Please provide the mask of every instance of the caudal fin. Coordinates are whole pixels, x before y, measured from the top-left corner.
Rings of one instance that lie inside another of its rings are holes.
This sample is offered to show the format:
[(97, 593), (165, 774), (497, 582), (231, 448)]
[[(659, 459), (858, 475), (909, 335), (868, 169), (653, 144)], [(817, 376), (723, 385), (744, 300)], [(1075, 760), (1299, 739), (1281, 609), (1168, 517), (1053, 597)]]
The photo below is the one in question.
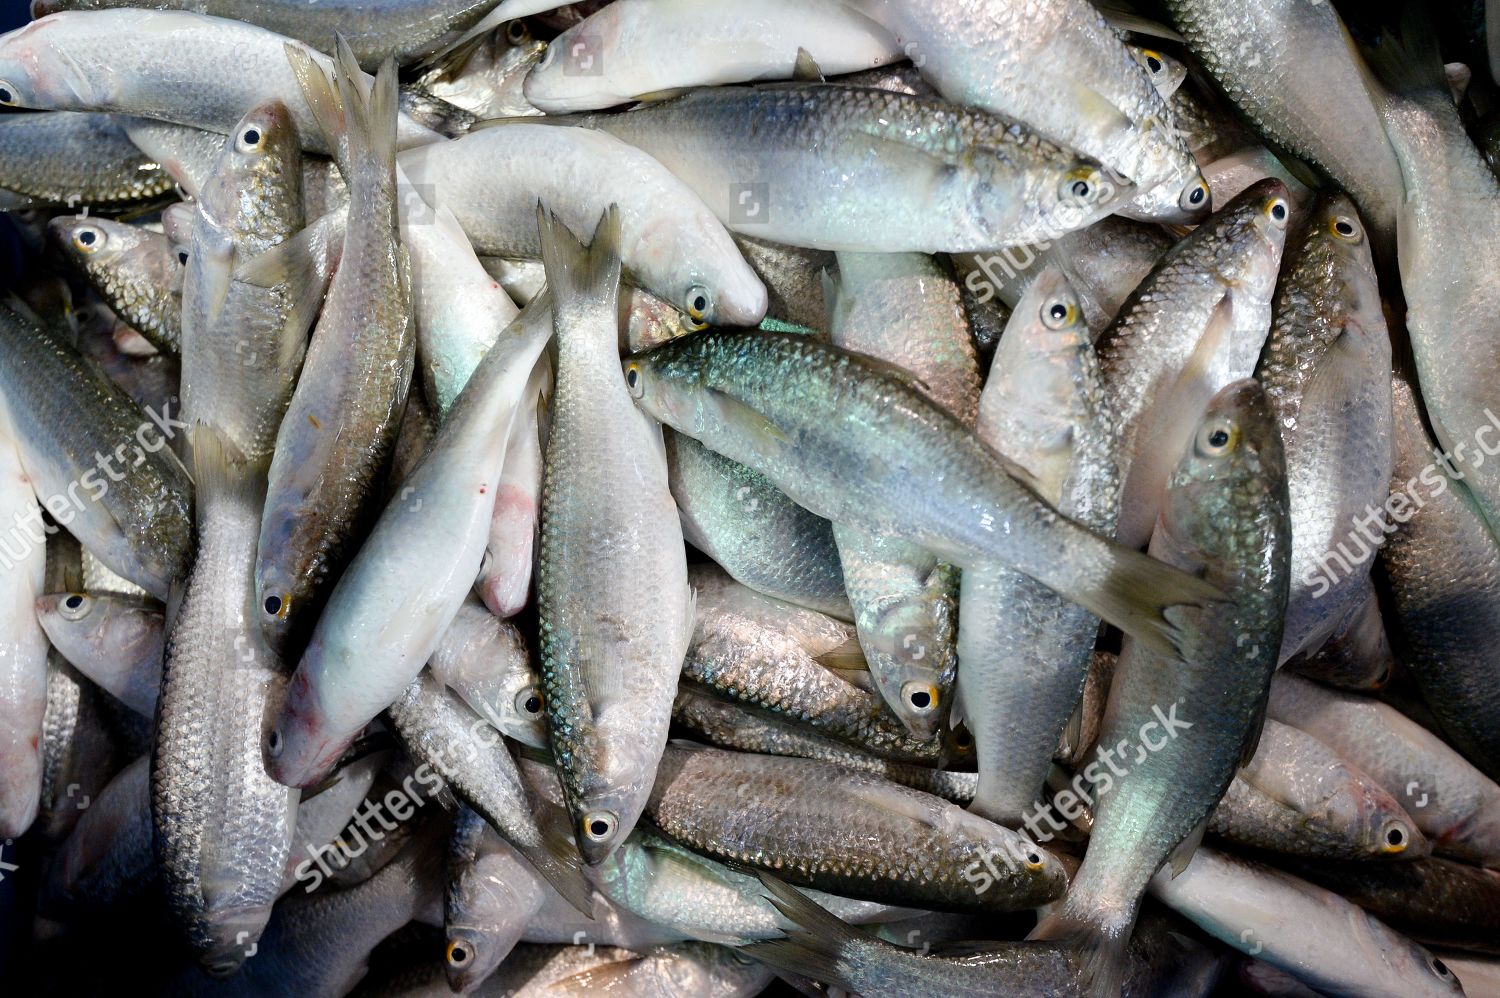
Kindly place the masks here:
[(788, 931), (788, 938), (755, 944), (744, 948), (743, 953), (777, 969), (852, 991), (857, 990), (840, 963), (851, 947), (862, 942), (874, 942), (851, 926), (810, 900), (801, 891), (766, 873), (760, 873), (760, 879), (768, 893), (765, 897), (792, 926)]
[(589, 245), (585, 247), (562, 222), (539, 202), (537, 212), (541, 249), (547, 283), (559, 314), (580, 303), (588, 306), (607, 307), (610, 315), (615, 315), (621, 268), (619, 252), (620, 240), (620, 213), (617, 205), (611, 204), (601, 216)]
[(1053, 942), (1066, 952), (1077, 970), (1077, 979), (1080, 992), (1088, 998), (1119, 998), (1125, 977), (1127, 949), (1133, 924), (1133, 918), (1124, 923), (1111, 925), (1071, 910), (1065, 902), (1042, 919), (1027, 939)]

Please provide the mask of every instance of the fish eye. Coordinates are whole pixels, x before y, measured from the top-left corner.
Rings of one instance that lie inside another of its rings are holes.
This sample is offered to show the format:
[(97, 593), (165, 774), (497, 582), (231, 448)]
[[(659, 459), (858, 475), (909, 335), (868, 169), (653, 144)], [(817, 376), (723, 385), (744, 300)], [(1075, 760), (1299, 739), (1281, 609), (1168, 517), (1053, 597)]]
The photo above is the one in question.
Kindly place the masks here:
[(1265, 212), (1279, 227), (1283, 226), (1288, 217), (1288, 209), (1285, 200), (1278, 197), (1270, 200), (1265, 207)]
[(712, 300), (707, 288), (700, 285), (694, 285), (688, 289), (685, 301), (687, 306), (686, 312), (694, 321), (704, 321), (711, 308)]
[(449, 943), (446, 952), (446, 958), (449, 965), (455, 968), (461, 968), (470, 963), (473, 957), (472, 951), (461, 940), (454, 940)]
[(530, 40), (531, 34), (529, 27), (523, 19), (516, 19), (507, 23), (505, 29), (505, 39), (511, 46), (519, 46)]
[(1045, 857), (1037, 851), (1029, 851), (1026, 857), (1026, 865), (1031, 869), (1042, 869), (1045, 865)]
[(1200, 455), (1212, 457), (1223, 455), (1233, 450), (1238, 441), (1238, 429), (1232, 422), (1221, 418), (1206, 424), (1200, 429), (1196, 443), (1197, 449)]
[(1429, 966), (1438, 977), (1445, 980), (1452, 978), (1452, 972), (1440, 958), (1436, 956), (1429, 956)]
[(181, 265), (186, 265), (189, 253), (185, 250), (178, 250), (177, 257)]
[(240, 152), (256, 152), (260, 150), (264, 136), (261, 130), (255, 126), (249, 126), (242, 131), (236, 140), (236, 149)]
[(634, 399), (642, 398), (644, 394), (644, 381), (639, 363), (631, 362), (626, 365), (625, 372), (625, 379), (629, 392)]
[(1145, 63), (1149, 71), (1154, 75), (1158, 74), (1164, 69), (1164, 65), (1158, 53), (1147, 50), (1142, 53), (1145, 59)]
[(285, 741), (279, 728), (274, 728), (268, 733), (267, 746), (268, 755), (272, 758), (279, 758), (284, 750), (285, 745)]
[(1192, 182), (1184, 189), (1178, 204), (1185, 210), (1192, 210), (1203, 206), (1208, 202), (1209, 192), (1206, 182), (1200, 178)]
[(289, 611), (290, 603), (290, 594), (271, 594), (266, 597), (263, 604), (263, 608), (267, 615), (279, 619), (285, 619)]
[(613, 813), (606, 811), (596, 811), (585, 815), (583, 824), (586, 837), (592, 842), (606, 842), (613, 836), (616, 826), (616, 819)]
[(1405, 851), (1410, 840), (1409, 832), (1400, 821), (1389, 821), (1382, 831), (1382, 851), (1388, 854), (1396, 854)]
[(18, 100), (15, 88), (6, 81), (0, 80), (0, 105), (7, 106), (18, 106)]
[(535, 687), (530, 687), (519, 692), (515, 697), (514, 706), (521, 715), (535, 718), (541, 714), (543, 707), (543, 701), (540, 690)]
[(1044, 325), (1049, 328), (1054, 330), (1063, 328), (1074, 320), (1076, 313), (1074, 307), (1069, 303), (1059, 300), (1055, 300), (1046, 304), (1041, 311), (1041, 318)]
[(82, 253), (93, 253), (104, 247), (107, 240), (106, 234), (102, 230), (92, 226), (83, 226), (76, 231), (72, 239), (73, 245)]
[(92, 599), (84, 594), (76, 593), (71, 593), (59, 603), (59, 612), (66, 620), (75, 621), (82, 619), (88, 615), (92, 607)]
[(933, 684), (915, 680), (904, 684), (901, 691), (902, 698), (909, 708), (919, 714), (929, 714), (939, 706), (940, 692)]
[(1360, 229), (1353, 219), (1346, 216), (1335, 216), (1330, 225), (1331, 231), (1336, 235), (1348, 241), (1357, 242), (1360, 234)]

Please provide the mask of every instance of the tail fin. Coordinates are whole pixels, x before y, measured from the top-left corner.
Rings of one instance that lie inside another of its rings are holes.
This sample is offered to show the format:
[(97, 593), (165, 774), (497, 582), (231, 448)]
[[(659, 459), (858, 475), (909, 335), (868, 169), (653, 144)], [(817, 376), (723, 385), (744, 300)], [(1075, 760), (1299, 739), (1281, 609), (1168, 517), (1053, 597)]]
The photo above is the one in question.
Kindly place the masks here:
[(189, 439), (195, 488), (200, 514), (207, 500), (235, 499), (258, 505), (264, 496), (266, 463), (253, 463), (234, 445), (209, 424), (195, 421), (189, 431)]
[(372, 84), (360, 68), (346, 40), (339, 34), (332, 77), (313, 57), (309, 50), (289, 42), (285, 46), (287, 58), (325, 142), (346, 182), (351, 179), (353, 165), (369, 157), (381, 162), (394, 162), (398, 114), (398, 95), (395, 65), (391, 58), (382, 64)]
[(784, 918), (793, 923), (786, 940), (775, 940), (744, 947), (743, 953), (775, 968), (852, 991), (860, 990), (840, 964), (850, 947), (861, 942), (880, 945), (809, 899), (802, 892), (771, 875), (762, 872), (759, 876), (767, 892), (766, 898)]
[(348, 159), (343, 140), (347, 132), (344, 104), (330, 76), (314, 58), (310, 48), (288, 41), (283, 46), (290, 66), (329, 152), (335, 159), (347, 183), (348, 176)]
[(612, 204), (602, 214), (589, 245), (585, 247), (560, 220), (538, 202), (537, 214), (542, 254), (547, 283), (553, 292), (553, 299), (560, 310), (567, 302), (581, 300), (588, 303), (608, 304), (610, 313), (614, 316), (621, 270), (619, 250), (621, 238), (620, 215), (618, 205)]
[(1027, 939), (1052, 941), (1069, 954), (1070, 962), (1077, 966), (1077, 977), (1081, 993), (1089, 998), (1119, 998), (1126, 971), (1126, 953), (1134, 921), (1133, 913), (1123, 925), (1112, 925), (1076, 911), (1065, 902), (1042, 919)]
[(1450, 99), (1449, 87), (1436, 32), (1430, 16), (1417, 5), (1407, 5), (1402, 21), (1400, 41), (1388, 33), (1382, 36), (1378, 45), (1364, 48), (1366, 61), (1381, 84), (1392, 94), (1405, 97), (1438, 93), (1446, 100)]

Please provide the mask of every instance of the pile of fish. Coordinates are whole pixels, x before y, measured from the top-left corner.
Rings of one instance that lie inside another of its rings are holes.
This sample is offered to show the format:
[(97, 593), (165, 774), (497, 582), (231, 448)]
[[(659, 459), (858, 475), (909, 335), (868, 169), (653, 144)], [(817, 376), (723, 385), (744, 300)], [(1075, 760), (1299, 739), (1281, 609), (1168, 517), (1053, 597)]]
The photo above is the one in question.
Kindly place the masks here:
[(1376, 996), (1500, 995), (1500, 21), (1494, 4), (1335, 5), (1324, 0), (1173, 0), (1129, 9), (1088, 0), (593, 0), (32, 0), (32, 22), (0, 38), (0, 226), (20, 247), (0, 301), (0, 984), (12, 994), (365, 995)]

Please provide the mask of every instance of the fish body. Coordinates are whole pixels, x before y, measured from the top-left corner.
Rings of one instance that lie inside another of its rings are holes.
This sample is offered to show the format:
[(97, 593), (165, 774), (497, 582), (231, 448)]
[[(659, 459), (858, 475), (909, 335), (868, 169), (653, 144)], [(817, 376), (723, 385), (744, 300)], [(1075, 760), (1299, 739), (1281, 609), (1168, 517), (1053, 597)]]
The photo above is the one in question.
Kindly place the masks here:
[(7, 210), (28, 206), (62, 205), (71, 208), (114, 208), (148, 200), (170, 193), (172, 180), (159, 164), (133, 146), (120, 119), (110, 114), (57, 111), (31, 115), (7, 115), (0, 125), (0, 202)]

